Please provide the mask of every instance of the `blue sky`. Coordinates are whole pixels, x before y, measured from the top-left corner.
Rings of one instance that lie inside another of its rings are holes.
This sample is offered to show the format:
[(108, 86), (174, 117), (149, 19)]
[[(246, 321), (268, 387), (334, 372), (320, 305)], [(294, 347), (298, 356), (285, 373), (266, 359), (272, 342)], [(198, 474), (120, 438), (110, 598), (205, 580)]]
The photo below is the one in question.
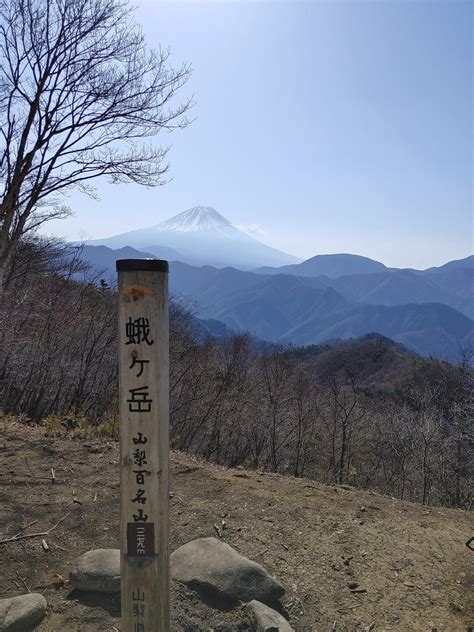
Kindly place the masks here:
[(306, 2), (197, 2), (143, 0), (136, 13), (151, 46), (171, 46), (175, 64), (189, 60), (194, 72), (185, 90), (195, 93), (194, 123), (190, 127), (158, 139), (164, 145), (173, 144), (169, 154), (172, 182), (162, 188), (144, 189), (134, 185), (98, 184), (99, 203), (75, 192), (67, 200), (76, 216), (50, 225), (48, 230), (71, 239), (104, 237), (135, 228), (149, 226), (195, 205), (211, 205), (237, 225), (259, 225), (258, 239), (303, 258), (322, 253), (349, 252), (370, 256), (392, 266), (428, 267), (472, 253), (472, 127), (473, 105), (472, 87), (473, 3), (459, 0), (394, 0)]

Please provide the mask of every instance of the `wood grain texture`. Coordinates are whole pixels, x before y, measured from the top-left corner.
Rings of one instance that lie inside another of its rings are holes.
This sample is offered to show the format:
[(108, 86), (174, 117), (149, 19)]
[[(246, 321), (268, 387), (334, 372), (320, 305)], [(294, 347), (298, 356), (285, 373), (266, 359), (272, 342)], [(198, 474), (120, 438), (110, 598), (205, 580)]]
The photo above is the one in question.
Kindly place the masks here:
[[(156, 271), (119, 271), (119, 346), (120, 377), (119, 396), (120, 414), (121, 494), (120, 523), (122, 632), (168, 632), (170, 628), (169, 617), (169, 554), (168, 547), (169, 515), (168, 507), (169, 497), (168, 469), (169, 465), (169, 366), (168, 273)], [(143, 525), (154, 525), (146, 528), (146, 538), (142, 539)]]

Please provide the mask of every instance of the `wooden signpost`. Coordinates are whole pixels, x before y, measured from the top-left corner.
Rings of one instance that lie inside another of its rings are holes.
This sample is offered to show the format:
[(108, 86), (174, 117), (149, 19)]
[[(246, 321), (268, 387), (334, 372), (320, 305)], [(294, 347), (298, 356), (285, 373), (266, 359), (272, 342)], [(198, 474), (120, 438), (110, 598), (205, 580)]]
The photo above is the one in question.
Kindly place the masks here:
[(120, 522), (122, 632), (169, 632), (169, 554), (168, 550), (169, 498), (168, 474), (169, 454), (168, 421), (169, 399), (169, 371), (168, 278), (168, 265), (166, 261), (148, 259), (117, 260), (119, 299), (119, 335), (120, 478), (121, 493)]

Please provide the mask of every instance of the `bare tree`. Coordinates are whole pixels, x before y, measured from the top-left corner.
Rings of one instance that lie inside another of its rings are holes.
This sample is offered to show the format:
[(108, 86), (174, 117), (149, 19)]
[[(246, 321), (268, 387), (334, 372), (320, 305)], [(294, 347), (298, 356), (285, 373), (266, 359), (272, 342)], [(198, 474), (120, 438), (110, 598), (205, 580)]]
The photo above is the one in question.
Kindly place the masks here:
[(167, 149), (148, 142), (162, 130), (170, 130), (187, 124), (184, 115), (191, 101), (173, 107), (173, 97), (189, 77), (190, 69), (186, 64), (175, 70), (169, 63), (169, 52), (149, 50), (139, 27), (134, 23), (126, 0), (0, 0), (0, 290), (4, 287), (14, 249), (23, 235), (51, 219), (65, 216), (69, 210), (63, 204), (63, 194), (73, 186), (90, 195), (95, 195), (90, 181), (106, 175), (113, 182), (132, 182), (148, 186), (162, 185), (167, 166), (165, 159)]

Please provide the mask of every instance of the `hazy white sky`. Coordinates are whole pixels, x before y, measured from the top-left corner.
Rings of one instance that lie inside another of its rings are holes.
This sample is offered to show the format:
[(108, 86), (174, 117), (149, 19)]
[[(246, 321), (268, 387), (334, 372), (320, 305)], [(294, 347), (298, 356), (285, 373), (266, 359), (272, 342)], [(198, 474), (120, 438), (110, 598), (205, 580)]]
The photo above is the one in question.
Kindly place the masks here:
[(74, 192), (67, 200), (76, 216), (49, 226), (48, 231), (71, 239), (102, 237), (153, 224), (195, 205), (211, 205), (237, 225), (257, 225), (260, 240), (303, 258), (322, 253), (349, 252), (370, 256), (392, 266), (426, 267), (471, 254), (473, 241), (472, 214), (472, 48), (473, 3), (461, 0), (399, 0), (279, 2), (240, 1), (191, 2), (144, 0), (136, 13), (151, 46), (170, 45), (176, 65), (188, 60), (195, 69), (186, 90), (196, 93), (195, 121), (188, 129), (161, 137), (162, 145), (173, 144), (169, 154), (173, 181), (166, 186), (148, 190), (132, 185), (98, 184), (100, 203)]

